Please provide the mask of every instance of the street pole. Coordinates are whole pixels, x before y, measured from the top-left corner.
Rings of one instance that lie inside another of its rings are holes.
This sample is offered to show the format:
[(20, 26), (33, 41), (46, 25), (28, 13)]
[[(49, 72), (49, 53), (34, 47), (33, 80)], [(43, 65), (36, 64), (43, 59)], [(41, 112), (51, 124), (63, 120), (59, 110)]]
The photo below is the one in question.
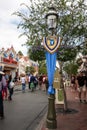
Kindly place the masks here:
[(46, 54), (47, 65), (48, 75), (49, 86), (48, 91), (49, 96), (48, 97), (48, 108), (46, 122), (46, 127), (49, 129), (56, 129), (57, 127), (56, 113), (55, 106), (55, 89), (53, 87), (53, 83), (54, 75), (56, 64), (56, 50), (58, 49), (59, 45), (59, 41), (60, 41), (56, 35), (55, 37), (55, 31), (57, 27), (58, 14), (57, 13), (54, 7), (53, 6), (49, 8), (49, 12), (47, 13), (46, 18), (48, 26), (48, 28), (51, 32), (51, 36), (50, 37), (46, 37), (45, 39), (44, 46), (45, 48), (48, 52)]
[(48, 98), (48, 111), (47, 115), (46, 124), (47, 128), (52, 129), (56, 129), (57, 127), (56, 115), (55, 106), (55, 94), (50, 94)]
[[(48, 111), (47, 115), (46, 124), (47, 128), (52, 129), (56, 129), (57, 127), (56, 113), (55, 106), (55, 94), (49, 94), (48, 99)], [(52, 28), (51, 30), (51, 34), (53, 37), (54, 33), (54, 28)], [(53, 22), (53, 21), (52, 20), (52, 22)]]

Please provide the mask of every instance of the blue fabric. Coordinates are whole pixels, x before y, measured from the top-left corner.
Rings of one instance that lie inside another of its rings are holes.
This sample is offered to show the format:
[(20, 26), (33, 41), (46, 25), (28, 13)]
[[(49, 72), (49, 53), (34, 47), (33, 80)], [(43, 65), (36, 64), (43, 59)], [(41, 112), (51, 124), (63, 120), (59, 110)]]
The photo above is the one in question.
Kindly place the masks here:
[(56, 52), (52, 54), (48, 52), (46, 52), (46, 57), (47, 69), (48, 77), (49, 85), (48, 90), (48, 94), (55, 94), (55, 89), (53, 87), (54, 75), (56, 64), (56, 59), (57, 53)]

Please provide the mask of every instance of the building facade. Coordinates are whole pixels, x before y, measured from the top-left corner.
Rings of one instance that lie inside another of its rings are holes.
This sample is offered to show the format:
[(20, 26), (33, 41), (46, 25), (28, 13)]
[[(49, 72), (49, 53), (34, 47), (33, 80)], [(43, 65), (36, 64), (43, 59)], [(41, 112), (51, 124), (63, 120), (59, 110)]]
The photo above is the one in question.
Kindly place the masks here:
[(0, 51), (0, 67), (2, 67), (2, 69), (5, 73), (9, 75), (10, 74), (12, 74), (12, 77), (15, 77), (18, 73), (18, 69), (19, 59), (17, 54), (12, 45), (10, 49), (9, 47), (6, 51), (3, 47)]
[(10, 49), (9, 47), (6, 51), (3, 47), (0, 51), (0, 67), (6, 74), (10, 75), (11, 73), (13, 79), (15, 76), (19, 76), (24, 73), (25, 75), (26, 73), (26, 67), (34, 66), (32, 67), (34, 67), (36, 72), (35, 72), (37, 75), (38, 71), (38, 65), (39, 67), (38, 62), (36, 62), (28, 58), (30, 57), (26, 56), (22, 56), (20, 57), (16, 52), (13, 47), (12, 45)]
[(36, 62), (30, 59), (26, 56), (22, 56), (19, 60), (19, 68), (18, 66), (19, 70), (19, 74), (20, 76), (23, 72), (25, 75), (26, 71), (26, 67), (28, 67), (33, 66), (35, 69), (35, 74), (38, 74), (38, 69), (39, 65), (38, 62)]

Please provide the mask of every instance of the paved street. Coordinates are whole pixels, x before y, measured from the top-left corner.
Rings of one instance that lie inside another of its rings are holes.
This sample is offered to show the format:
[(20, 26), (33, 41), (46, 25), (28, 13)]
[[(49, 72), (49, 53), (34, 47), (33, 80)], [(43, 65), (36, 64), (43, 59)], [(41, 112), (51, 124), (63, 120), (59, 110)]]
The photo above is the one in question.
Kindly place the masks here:
[(37, 90), (34, 92), (33, 93), (27, 90), (25, 91), (27, 92), (23, 93), (20, 91), (14, 93), (13, 97), (13, 101), (4, 101), (5, 118), (4, 120), (0, 120), (0, 130), (35, 130), (39, 123), (43, 117), (46, 111), (47, 111), (47, 107), (48, 97), (44, 91)]

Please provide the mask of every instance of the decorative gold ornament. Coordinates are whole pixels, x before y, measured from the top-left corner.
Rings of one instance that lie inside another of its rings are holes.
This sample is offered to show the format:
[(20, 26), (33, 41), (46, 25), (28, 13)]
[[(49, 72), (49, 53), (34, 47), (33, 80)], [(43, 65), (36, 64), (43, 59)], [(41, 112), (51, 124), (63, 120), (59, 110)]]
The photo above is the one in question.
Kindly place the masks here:
[(49, 37), (44, 37), (43, 42), (44, 47), (48, 52), (52, 54), (53, 53), (56, 51), (57, 51), (58, 47), (59, 48), (61, 41), (60, 37), (54, 36), (47, 36)]

